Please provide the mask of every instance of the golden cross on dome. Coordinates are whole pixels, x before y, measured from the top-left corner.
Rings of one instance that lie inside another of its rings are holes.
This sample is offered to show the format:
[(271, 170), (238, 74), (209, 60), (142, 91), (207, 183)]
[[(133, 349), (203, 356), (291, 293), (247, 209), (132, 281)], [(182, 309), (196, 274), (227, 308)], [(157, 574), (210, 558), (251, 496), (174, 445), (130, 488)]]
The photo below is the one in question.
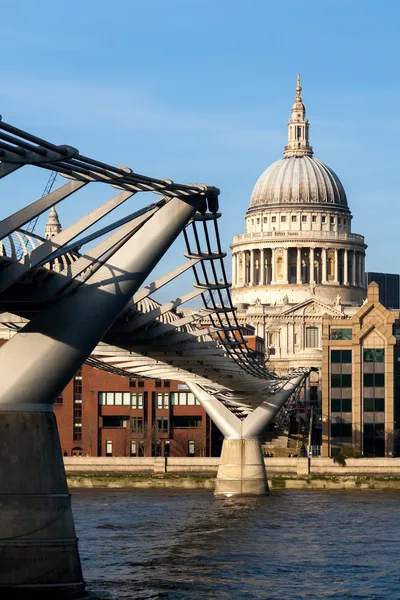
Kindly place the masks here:
[(296, 97), (296, 102), (302, 102), (302, 99), (301, 94), (302, 88), (300, 84), (300, 74), (298, 74), (297, 78)]

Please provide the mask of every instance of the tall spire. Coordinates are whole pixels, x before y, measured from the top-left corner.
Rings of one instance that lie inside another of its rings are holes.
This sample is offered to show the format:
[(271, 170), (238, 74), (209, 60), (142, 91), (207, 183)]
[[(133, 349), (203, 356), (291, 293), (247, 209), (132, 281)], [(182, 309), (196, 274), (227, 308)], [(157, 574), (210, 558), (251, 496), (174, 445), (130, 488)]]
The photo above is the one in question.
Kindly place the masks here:
[(309, 122), (306, 118), (306, 110), (301, 97), (302, 88), (300, 84), (300, 73), (297, 77), (297, 81), (295, 102), (292, 107), (291, 115), (291, 119), (288, 123), (288, 144), (285, 148), (284, 153), (284, 157), (298, 156), (296, 157), (309, 156), (313, 156), (313, 151), (309, 141)]
[(59, 219), (58, 214), (54, 206), (50, 210), (48, 221), (46, 225), (44, 234), (46, 239), (50, 239), (56, 235), (61, 232), (62, 228)]
[(301, 94), (302, 88), (300, 84), (300, 74), (298, 74), (297, 78), (296, 97), (296, 103), (298, 102), (302, 102), (302, 99)]

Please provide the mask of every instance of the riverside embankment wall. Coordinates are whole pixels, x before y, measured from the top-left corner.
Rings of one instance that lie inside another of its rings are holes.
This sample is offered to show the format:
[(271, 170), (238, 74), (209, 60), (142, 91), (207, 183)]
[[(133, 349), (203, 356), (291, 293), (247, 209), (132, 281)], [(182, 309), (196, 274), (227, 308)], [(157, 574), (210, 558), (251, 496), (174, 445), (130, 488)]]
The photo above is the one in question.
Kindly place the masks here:
[[(183, 458), (175, 457), (164, 458), (128, 457), (64, 457), (66, 473), (90, 473), (94, 474), (111, 473), (183, 474), (199, 474), (212, 475), (217, 473), (220, 458), (200, 457)], [(353, 476), (360, 477), (369, 476), (400, 477), (400, 458), (372, 458), (346, 459), (346, 466), (341, 466), (329, 458), (265, 458), (265, 463), (268, 476), (302, 477), (315, 476)]]

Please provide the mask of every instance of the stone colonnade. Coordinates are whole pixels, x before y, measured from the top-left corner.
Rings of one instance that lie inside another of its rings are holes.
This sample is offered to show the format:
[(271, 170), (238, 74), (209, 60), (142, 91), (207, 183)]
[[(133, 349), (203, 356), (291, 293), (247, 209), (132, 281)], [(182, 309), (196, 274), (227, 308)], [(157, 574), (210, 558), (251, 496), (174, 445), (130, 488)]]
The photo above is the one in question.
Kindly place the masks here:
[(329, 284), (360, 287), (365, 288), (365, 253), (356, 249), (316, 247), (299, 247), (268, 248), (237, 250), (232, 252), (232, 286), (250, 285), (289, 284)]

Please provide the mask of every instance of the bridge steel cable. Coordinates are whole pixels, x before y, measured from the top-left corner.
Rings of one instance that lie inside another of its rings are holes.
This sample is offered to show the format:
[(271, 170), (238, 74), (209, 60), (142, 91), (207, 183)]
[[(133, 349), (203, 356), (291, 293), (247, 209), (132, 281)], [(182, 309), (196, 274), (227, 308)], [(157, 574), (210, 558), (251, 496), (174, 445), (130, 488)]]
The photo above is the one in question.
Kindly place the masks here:
[[(84, 586), (71, 508), (63, 509), (68, 494), (52, 403), (83, 362), (119, 375), (183, 380), (225, 437), (216, 487), (216, 494), (262, 494), (268, 487), (258, 436), (309, 374), (307, 369), (298, 369), (281, 378), (257, 362), (254, 353), (249, 350), (232, 303), (218, 227), (219, 211), (219, 189), (205, 184), (185, 184), (138, 174), (128, 167), (117, 167), (84, 155), (72, 146), (55, 144), (0, 120), (0, 180), (28, 165), (61, 174), (66, 183), (0, 220), (0, 312), (3, 324), (15, 333), (0, 349), (0, 426), (2, 433), (0, 447), (0, 501), (3, 505), (0, 520), (0, 588), (17, 586), (74, 591)], [(75, 202), (81, 189), (99, 182), (113, 190), (113, 196), (48, 240), (27, 230), (28, 224), (53, 206), (70, 198)], [(185, 262), (151, 283), (144, 282), (180, 234), (186, 243)], [(195, 278), (193, 289), (162, 305), (153, 296), (164, 286), (191, 269)], [(97, 223), (134, 198), (139, 191), (158, 195), (156, 200), (102, 227)], [(37, 541), (28, 533), (35, 531), (36, 510), (45, 511), (49, 525)], [(201, 298), (204, 306), (193, 312), (182, 312), (181, 306), (196, 297)], [(9, 518), (19, 506), (19, 520)]]

